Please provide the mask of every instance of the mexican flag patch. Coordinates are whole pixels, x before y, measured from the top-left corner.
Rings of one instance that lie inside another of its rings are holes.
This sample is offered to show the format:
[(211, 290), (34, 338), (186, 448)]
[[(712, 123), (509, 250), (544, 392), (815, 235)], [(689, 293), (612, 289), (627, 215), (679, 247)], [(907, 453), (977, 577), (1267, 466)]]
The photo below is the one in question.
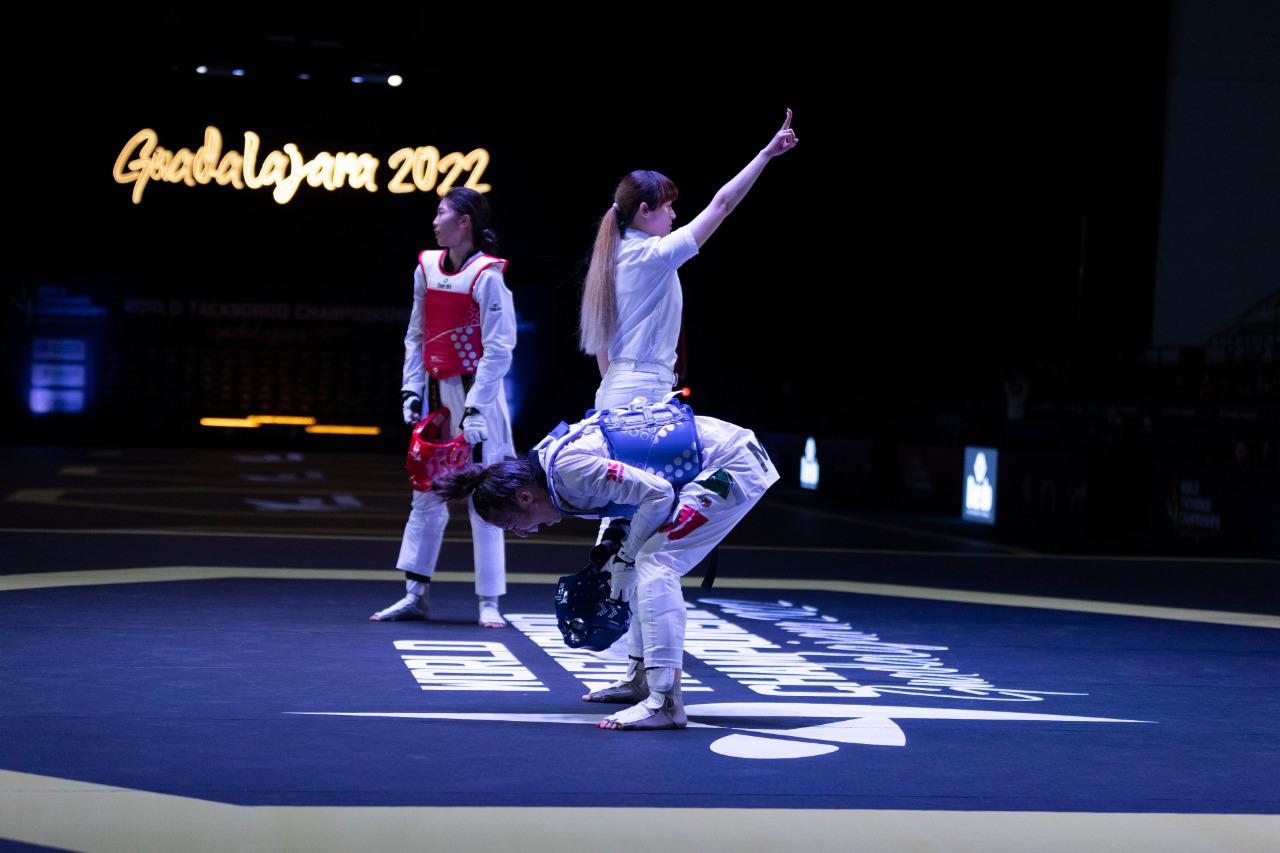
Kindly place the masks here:
[(726, 499), (729, 495), (734, 482), (732, 476), (724, 469), (719, 469), (705, 479), (697, 481), (697, 484), (715, 493), (722, 499)]

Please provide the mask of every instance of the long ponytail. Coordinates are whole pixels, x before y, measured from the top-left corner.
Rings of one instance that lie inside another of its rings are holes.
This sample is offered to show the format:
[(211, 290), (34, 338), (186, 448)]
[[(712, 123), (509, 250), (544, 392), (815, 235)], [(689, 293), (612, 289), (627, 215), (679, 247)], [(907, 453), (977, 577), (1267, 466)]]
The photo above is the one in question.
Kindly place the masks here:
[(621, 230), (617, 205), (613, 205), (601, 219), (583, 289), (579, 334), (581, 350), (590, 356), (607, 350), (617, 330), (617, 306), (615, 282), (616, 260)]
[(439, 476), (431, 483), (431, 491), (444, 501), (470, 497), (477, 512), (486, 522), (492, 522), (494, 515), (508, 512), (515, 507), (517, 487), (533, 485), (534, 475), (532, 466), (528, 459), (516, 459), (499, 462), (489, 466), (469, 465), (453, 473)]

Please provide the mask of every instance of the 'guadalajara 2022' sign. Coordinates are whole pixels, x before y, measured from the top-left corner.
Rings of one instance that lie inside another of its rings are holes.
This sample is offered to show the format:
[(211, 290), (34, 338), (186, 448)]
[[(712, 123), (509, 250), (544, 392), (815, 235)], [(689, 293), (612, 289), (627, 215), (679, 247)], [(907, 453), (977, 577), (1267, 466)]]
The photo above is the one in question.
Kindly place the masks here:
[[(331, 191), (344, 187), (377, 192), (380, 160), (367, 153), (321, 151), (306, 161), (294, 142), (262, 155), (260, 137), (252, 131), (245, 131), (243, 149), (223, 151), (223, 139), (218, 127), (207, 126), (202, 143), (194, 152), (185, 147), (174, 151), (160, 146), (158, 132), (147, 127), (134, 134), (123, 147), (114, 164), (113, 177), (118, 184), (133, 184), (132, 202), (139, 205), (147, 185), (152, 181), (191, 186), (212, 183), (237, 189), (272, 187), (272, 198), (281, 205), (291, 201), (302, 184)], [(435, 146), (401, 147), (387, 158), (388, 167), (396, 170), (386, 188), (396, 194), (433, 191), (443, 196), (466, 173), (465, 186), (484, 194), (492, 188), (480, 181), (491, 160), (485, 148), (442, 154)]]

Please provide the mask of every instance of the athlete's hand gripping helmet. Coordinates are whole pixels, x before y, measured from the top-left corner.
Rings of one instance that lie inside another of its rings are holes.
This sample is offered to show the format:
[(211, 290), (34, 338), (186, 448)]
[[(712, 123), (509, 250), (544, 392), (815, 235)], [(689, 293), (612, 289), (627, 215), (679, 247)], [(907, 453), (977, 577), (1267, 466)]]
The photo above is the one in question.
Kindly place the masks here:
[(580, 572), (560, 578), (555, 597), (557, 624), (568, 647), (604, 651), (626, 633), (630, 623), (631, 613), (628, 603), (610, 599), (610, 574), (601, 569), (620, 548), (626, 532), (625, 524), (620, 522), (606, 530), (602, 542), (593, 547), (587, 564)]
[(406, 461), (406, 468), (411, 486), (415, 491), (430, 491), (431, 482), (436, 478), (467, 466), (471, 453), (471, 448), (461, 435), (450, 441), (442, 441), (445, 427), (451, 420), (451, 411), (446, 407), (440, 407), (427, 415), (413, 428)]

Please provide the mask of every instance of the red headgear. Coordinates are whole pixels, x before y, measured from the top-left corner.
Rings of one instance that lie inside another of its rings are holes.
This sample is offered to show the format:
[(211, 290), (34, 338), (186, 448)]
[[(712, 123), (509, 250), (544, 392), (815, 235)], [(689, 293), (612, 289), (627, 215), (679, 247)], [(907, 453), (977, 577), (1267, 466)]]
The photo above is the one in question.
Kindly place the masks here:
[(406, 461), (406, 467), (412, 489), (419, 491), (429, 491), (432, 481), (437, 477), (459, 470), (467, 465), (471, 452), (470, 446), (461, 435), (448, 442), (440, 441), (445, 428), (451, 419), (451, 412), (447, 407), (441, 407), (425, 416), (413, 429)]

